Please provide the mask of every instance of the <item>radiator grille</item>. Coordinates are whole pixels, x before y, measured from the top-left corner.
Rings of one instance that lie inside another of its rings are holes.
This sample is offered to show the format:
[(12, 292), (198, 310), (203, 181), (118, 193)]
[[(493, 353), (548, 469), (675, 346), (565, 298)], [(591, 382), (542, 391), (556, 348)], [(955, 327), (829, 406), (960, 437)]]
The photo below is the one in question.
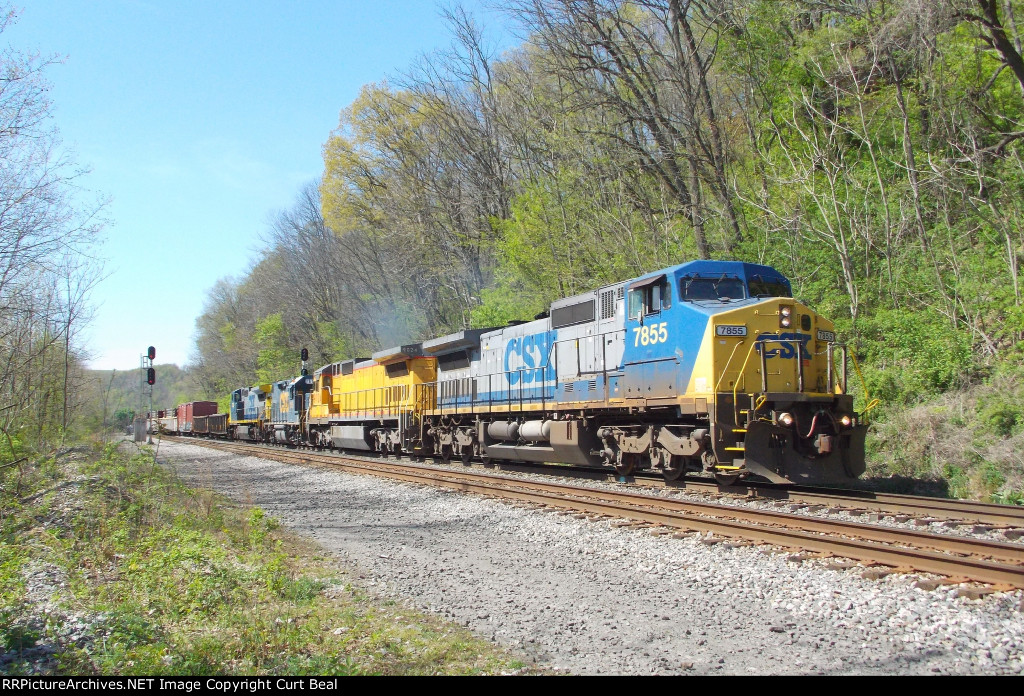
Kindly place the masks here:
[(609, 290), (601, 293), (601, 309), (600, 318), (603, 320), (608, 319), (613, 317), (615, 312), (615, 291)]

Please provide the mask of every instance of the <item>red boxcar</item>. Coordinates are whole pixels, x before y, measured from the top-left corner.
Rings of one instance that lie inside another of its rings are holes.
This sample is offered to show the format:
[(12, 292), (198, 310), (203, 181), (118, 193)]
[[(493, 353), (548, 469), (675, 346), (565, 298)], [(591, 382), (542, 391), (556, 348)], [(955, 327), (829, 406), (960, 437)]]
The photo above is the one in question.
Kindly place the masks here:
[(208, 416), (217, 413), (217, 403), (210, 401), (199, 401), (183, 404), (178, 407), (178, 425), (179, 431), (184, 433), (193, 432), (193, 421), (196, 416)]

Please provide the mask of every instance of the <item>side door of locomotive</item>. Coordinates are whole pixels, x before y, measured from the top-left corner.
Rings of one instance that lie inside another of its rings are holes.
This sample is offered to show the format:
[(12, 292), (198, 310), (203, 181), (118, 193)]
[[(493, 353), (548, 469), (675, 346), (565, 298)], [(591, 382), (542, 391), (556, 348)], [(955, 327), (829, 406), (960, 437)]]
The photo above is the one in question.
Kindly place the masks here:
[(627, 313), (625, 325), (625, 343), (623, 355), (623, 372), (624, 394), (626, 398), (660, 399), (676, 396), (679, 358), (674, 348), (676, 338), (673, 334), (673, 284), (670, 277), (663, 274), (631, 283), (626, 293)]

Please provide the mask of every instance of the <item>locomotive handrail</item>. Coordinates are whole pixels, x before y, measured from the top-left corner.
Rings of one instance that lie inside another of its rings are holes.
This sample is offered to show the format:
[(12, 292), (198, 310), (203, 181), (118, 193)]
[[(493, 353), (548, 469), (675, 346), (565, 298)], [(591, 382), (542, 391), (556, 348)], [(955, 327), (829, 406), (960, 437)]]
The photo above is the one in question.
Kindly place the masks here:
[(861, 413), (862, 418), (881, 403), (879, 399), (871, 397), (856, 357), (847, 344), (829, 343), (828, 348), (828, 365), (829, 387), (831, 392), (835, 387), (833, 379), (841, 377), (836, 372), (836, 367), (833, 353), (837, 348), (842, 349), (843, 355), (841, 394), (848, 394), (848, 358), (854, 362), (854, 368), (860, 382), (864, 395), (865, 405)]
[[(741, 378), (745, 380), (745, 370), (750, 357), (755, 348), (759, 345), (763, 346), (770, 343), (777, 343), (781, 345), (791, 344), (795, 349), (795, 357), (797, 365), (798, 391), (803, 393), (804, 387), (804, 377), (800, 341), (795, 339), (786, 339), (765, 337), (756, 339), (752, 342), (740, 371), (740, 377), (736, 381), (733, 390), (734, 424), (739, 425), (738, 392)], [(767, 380), (767, 357), (765, 349), (760, 351), (761, 363), (762, 393), (767, 393), (768, 389)]]
[[(502, 385), (501, 401), (511, 413), (517, 404), (520, 411), (525, 403), (539, 403), (543, 412), (547, 410), (549, 382), (554, 379), (557, 383), (559, 344), (569, 341), (579, 342), (578, 338), (553, 341), (541, 365), (534, 367), (480, 374), (467, 378), (473, 381), (475, 386), (487, 376), (487, 410), (492, 411), (495, 399), (494, 378), (503, 379), (508, 385)], [(609, 387), (607, 379), (608, 370), (606, 337), (617, 332), (605, 332), (592, 337), (602, 342), (601, 369), (581, 370), (582, 361), (577, 353), (577, 376), (592, 375), (601, 375), (604, 379), (605, 400), (607, 400)], [(446, 407), (446, 401), (452, 397), (444, 393), (443, 387), (448, 384), (457, 384), (462, 378), (453, 378), (445, 380), (439, 379), (431, 383), (437, 387), (436, 403), (433, 408), (441, 415)], [(540, 370), (539, 394), (527, 396), (525, 392), (525, 383), (523, 376), (529, 370)], [(459, 408), (459, 398), (465, 395), (456, 387), (454, 397), (454, 408)], [(471, 414), (477, 412), (477, 401), (471, 397), (468, 405)], [(557, 388), (556, 382), (550, 386), (553, 394)], [(515, 382), (509, 379), (513, 374), (517, 376)]]
[[(740, 340), (734, 347), (718, 381), (715, 386), (714, 393), (718, 393), (720, 386), (726, 375), (738, 348), (745, 343), (745, 340)], [(738, 374), (737, 383), (741, 377), (742, 379), (744, 372), (743, 374), (742, 367)]]
[[(751, 345), (739, 371), (739, 376), (734, 384), (733, 395), (734, 419), (734, 424), (738, 426), (739, 416), (739, 411), (737, 401), (738, 391), (740, 380), (745, 377), (745, 370), (755, 346), (756, 346), (759, 340), (755, 340)], [(762, 378), (764, 379), (764, 374), (762, 374)]]
[[(829, 343), (827, 350), (828, 391), (835, 393), (837, 386), (841, 393), (845, 394), (847, 390), (847, 348), (846, 344)], [(837, 348), (841, 348), (843, 352), (843, 375), (837, 374), (836, 369), (834, 353)]]
[[(590, 338), (600, 339), (602, 350), (602, 369), (583, 370), (578, 348), (579, 338), (571, 338), (563, 339), (553, 342), (552, 347), (556, 348), (558, 344), (573, 341), (577, 343), (577, 376), (581, 377), (585, 375), (595, 375), (599, 374), (606, 375), (608, 370), (606, 349), (607, 343), (605, 337), (615, 335), (619, 331), (612, 331), (596, 334)], [(649, 360), (638, 362), (650, 362)]]

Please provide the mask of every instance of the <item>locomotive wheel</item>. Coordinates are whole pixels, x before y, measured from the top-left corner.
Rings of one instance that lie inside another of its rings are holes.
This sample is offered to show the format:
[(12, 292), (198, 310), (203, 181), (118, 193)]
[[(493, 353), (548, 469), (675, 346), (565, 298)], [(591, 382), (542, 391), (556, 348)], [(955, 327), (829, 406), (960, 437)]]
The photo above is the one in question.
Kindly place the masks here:
[(462, 463), (467, 466), (471, 463), (473, 452), (471, 446), (462, 446), (460, 454)]
[(684, 477), (686, 470), (686, 458), (676, 455), (670, 455), (665, 462), (663, 468), (663, 475), (666, 481), (676, 481)]
[(450, 463), (453, 453), (453, 449), (452, 445), (442, 445), (440, 451), (440, 458), (442, 462), (446, 464)]
[(739, 474), (733, 473), (727, 473), (715, 472), (714, 475), (716, 482), (721, 486), (731, 486), (736, 483), (740, 476)]
[(620, 453), (619, 459), (615, 466), (617, 472), (622, 476), (629, 476), (635, 471), (640, 461), (641, 454), (631, 453)]

